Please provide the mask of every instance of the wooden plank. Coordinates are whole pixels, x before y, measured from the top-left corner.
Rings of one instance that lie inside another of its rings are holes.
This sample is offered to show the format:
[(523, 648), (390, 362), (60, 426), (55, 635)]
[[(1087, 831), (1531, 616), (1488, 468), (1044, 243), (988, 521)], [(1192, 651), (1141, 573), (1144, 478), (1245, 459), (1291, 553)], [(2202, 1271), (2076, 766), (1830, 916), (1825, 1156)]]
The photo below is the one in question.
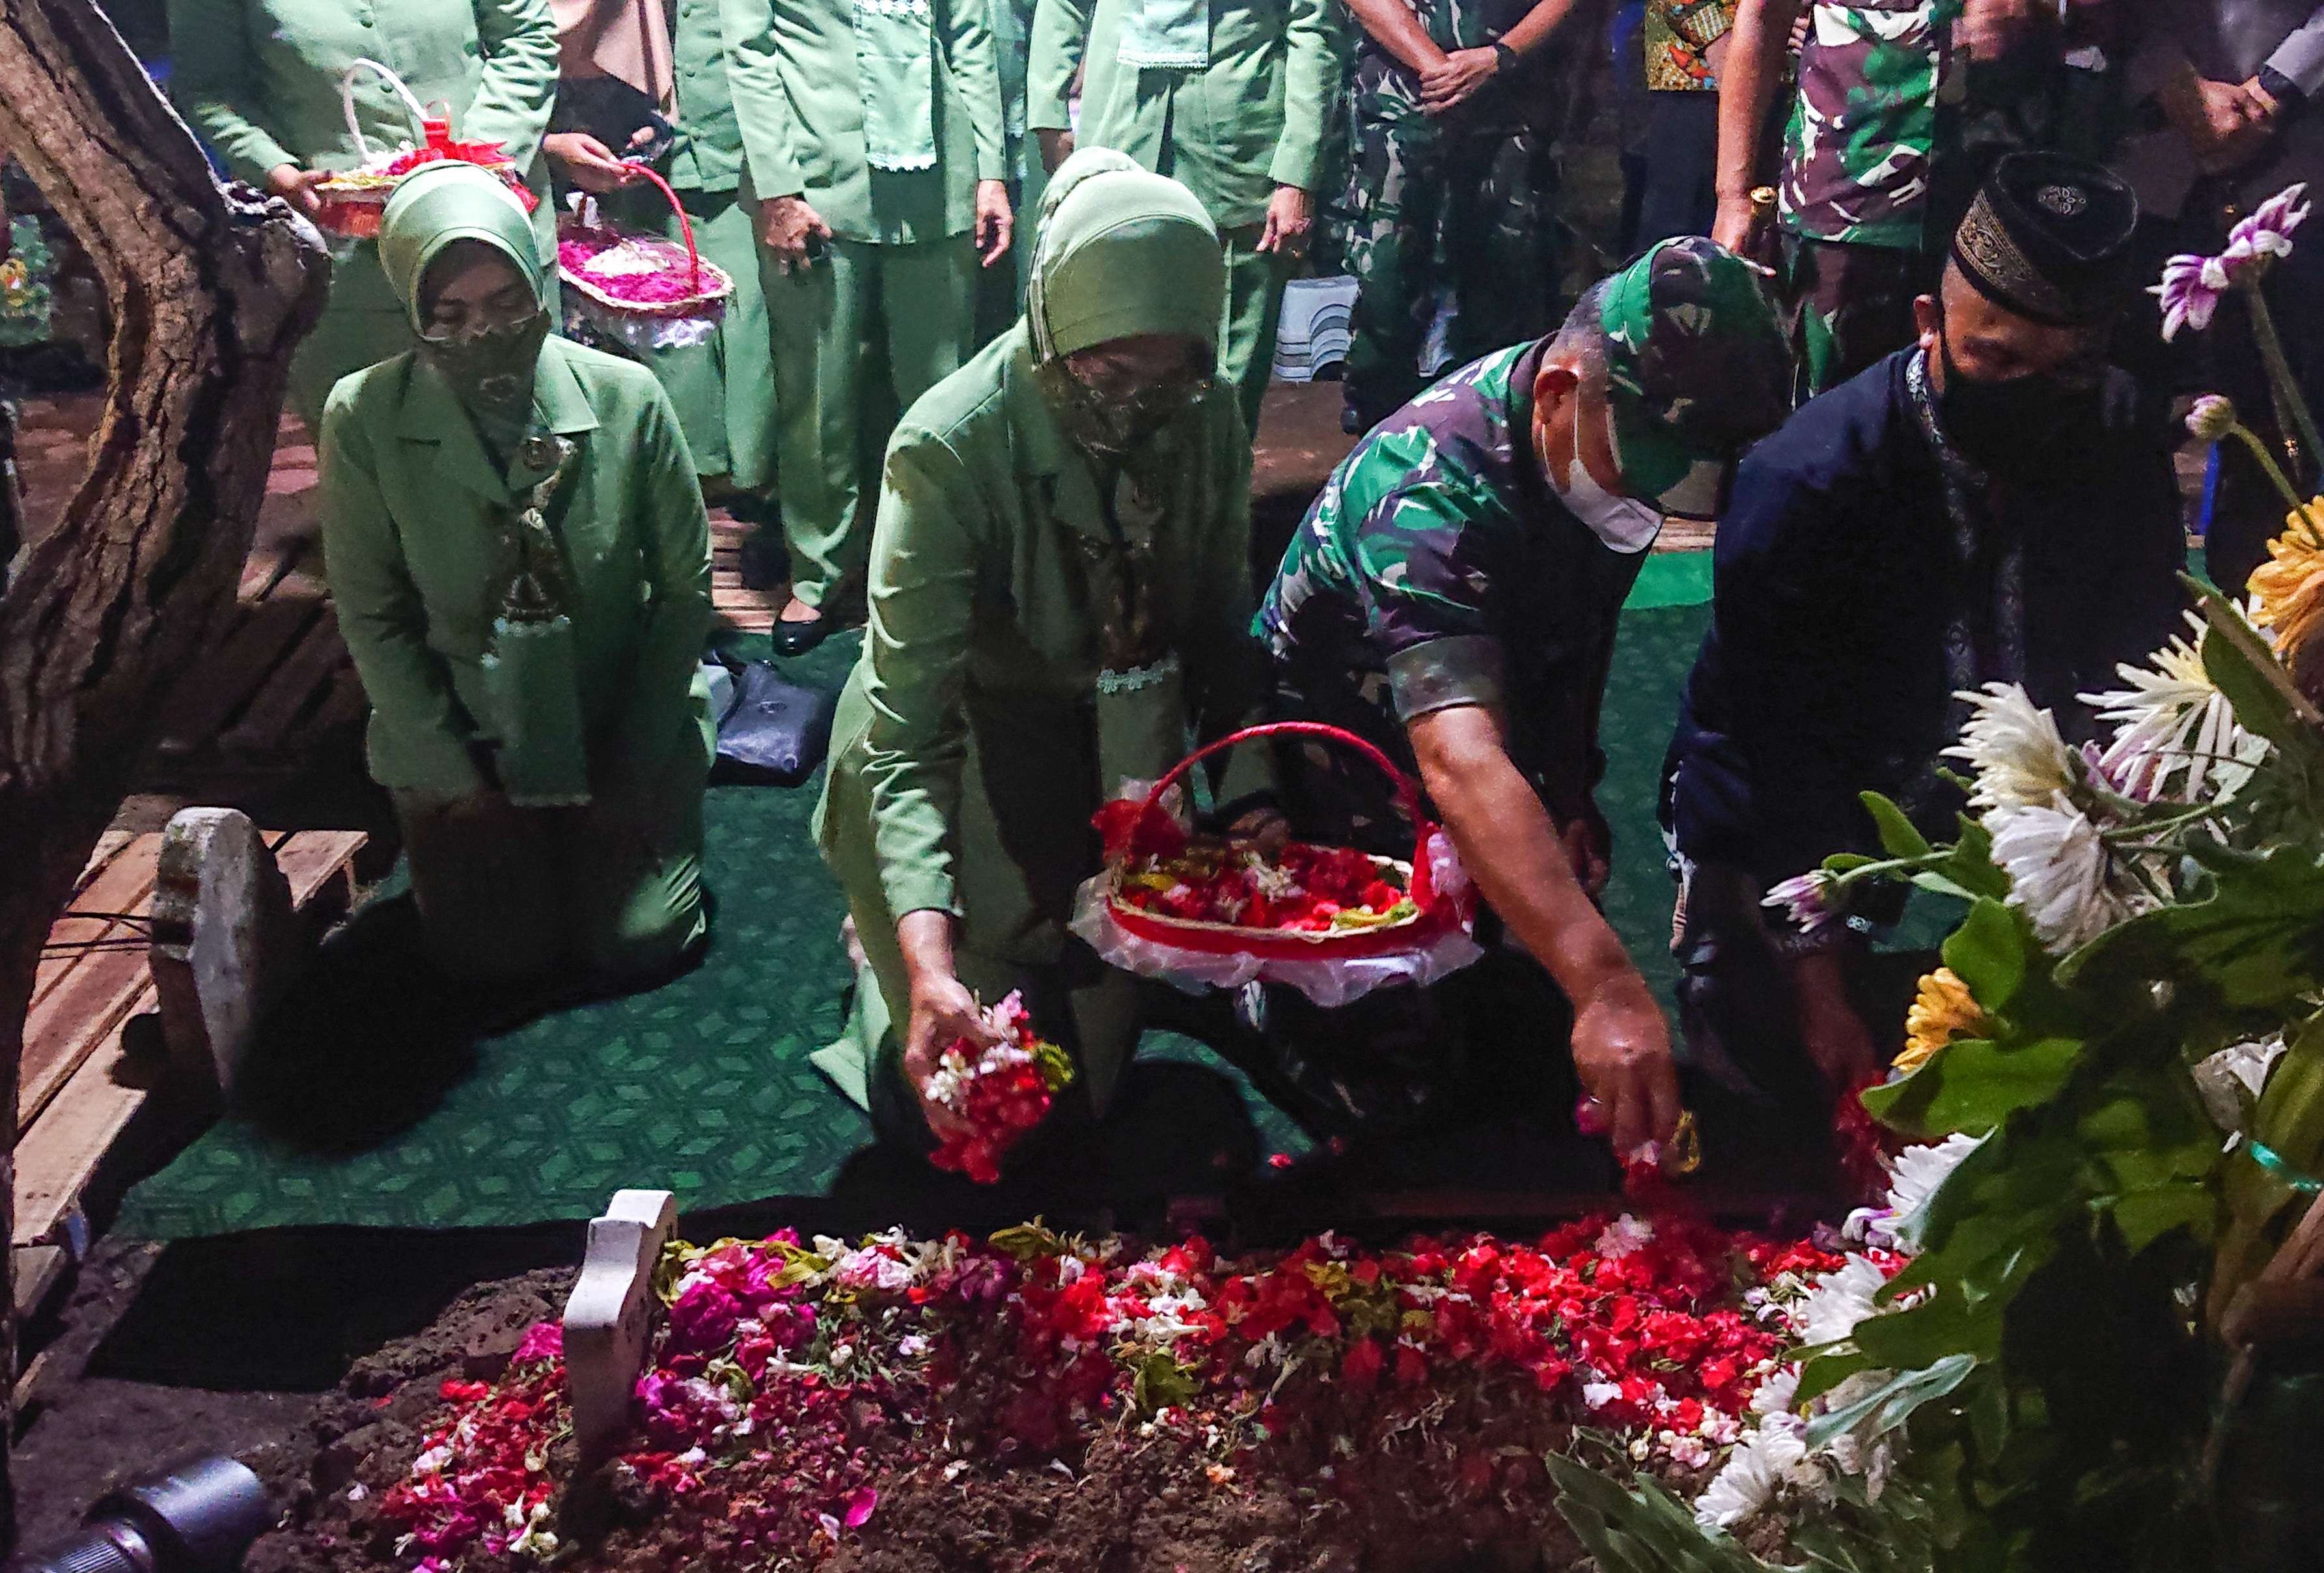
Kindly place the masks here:
[(335, 612), (327, 605), (289, 656), (264, 679), (238, 722), (219, 739), (222, 746), (239, 753), (275, 753), (296, 746), (290, 734), (302, 715), (327, 691), (335, 673), (351, 662), (339, 633)]
[(102, 833), (74, 887), (74, 894), (78, 896), (122, 848), (134, 840), (136, 833), (133, 831), (109, 829)]
[[(142, 914), (150, 904), (161, 837), (152, 835), (124, 837), (114, 845), (114, 855), (76, 895), (67, 911), (53, 924), (38, 965), (31, 1004), (36, 1007), (90, 958), (121, 948), (142, 954), (143, 928), (105, 916), (79, 917), (74, 911), (99, 914)], [(28, 1020), (25, 1037), (29, 1045), (32, 1023)]]
[(41, 1118), (21, 1137), (16, 1149), (14, 1245), (51, 1244), (60, 1225), (73, 1212), (113, 1144), (147, 1099), (148, 1089), (130, 1083), (131, 1071), (121, 1032), (114, 1030), (72, 1077)]
[(316, 601), (277, 594), (248, 609), (241, 622), (212, 655), (189, 669), (171, 689), (161, 708), (163, 749), (175, 753), (191, 753), (209, 746), (316, 620), (321, 608)]
[(17, 1115), (19, 1132), (25, 1130), (98, 1047), (132, 1013), (152, 1004), (154, 996), (147, 946), (95, 951), (30, 1013), (23, 1033)]
[(306, 921), (308, 934), (318, 937), (323, 928), (345, 915), (352, 908), (355, 885), (355, 865), (369, 837), (362, 831), (309, 831), (291, 834), (275, 848), (276, 860), (290, 886), (293, 907)]
[(42, 1245), (13, 1247), (14, 1301), (20, 1323), (32, 1318), (62, 1278), (70, 1262), (67, 1252), (60, 1245)]

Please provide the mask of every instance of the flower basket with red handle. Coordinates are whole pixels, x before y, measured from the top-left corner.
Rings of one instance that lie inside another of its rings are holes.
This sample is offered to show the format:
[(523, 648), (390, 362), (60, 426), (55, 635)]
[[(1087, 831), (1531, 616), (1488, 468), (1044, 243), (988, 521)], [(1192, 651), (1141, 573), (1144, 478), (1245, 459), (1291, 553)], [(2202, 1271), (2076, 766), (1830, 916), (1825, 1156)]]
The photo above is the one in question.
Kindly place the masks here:
[[(347, 125), (361, 161), (355, 170), (336, 173), (312, 188), (320, 203), (316, 222), (327, 232), (348, 238), (373, 239), (378, 236), (385, 206), (401, 179), (420, 167), (448, 160), (473, 163), (503, 179), (530, 214), (538, 208), (540, 198), (524, 184), (522, 174), (500, 143), (463, 142), (453, 138), (449, 111), (443, 106), (423, 106), (395, 71), (375, 61), (359, 58), (342, 78), (341, 96)], [(420, 139), (417, 143), (374, 153), (362, 133), (354, 97), (357, 80), (366, 72), (381, 77), (401, 100)]]
[(629, 230), (600, 220), (595, 202), (584, 203), (579, 212), (559, 218), (558, 272), (567, 292), (567, 317), (635, 350), (672, 347), (701, 341), (721, 319), (734, 285), (727, 273), (701, 257), (690, 219), (675, 190), (655, 171), (638, 164), (635, 171), (659, 190), (678, 217), (681, 241)]
[[(1472, 937), (1474, 893), (1447, 837), (1423, 812), (1419, 785), (1370, 743), (1341, 728), (1314, 722), (1277, 722), (1242, 729), (1194, 752), (1138, 799), (1116, 801), (1099, 816), (1108, 839), (1108, 865), (1080, 890), (1071, 928), (1112, 965), (1195, 992), (1266, 980), (1295, 986), (1325, 1007), (1339, 1005), (1386, 984), (1430, 984), (1481, 955)], [(1358, 750), (1387, 775), (1416, 834), (1410, 862), (1296, 841), (1268, 853), (1251, 844), (1191, 837), (1163, 805), (1196, 763), (1248, 740), (1276, 735), (1311, 736)], [(1344, 893), (1360, 879), (1365, 887), (1360, 905), (1318, 900), (1300, 883), (1320, 871)], [(1263, 909), (1264, 921), (1242, 921), (1244, 913)]]

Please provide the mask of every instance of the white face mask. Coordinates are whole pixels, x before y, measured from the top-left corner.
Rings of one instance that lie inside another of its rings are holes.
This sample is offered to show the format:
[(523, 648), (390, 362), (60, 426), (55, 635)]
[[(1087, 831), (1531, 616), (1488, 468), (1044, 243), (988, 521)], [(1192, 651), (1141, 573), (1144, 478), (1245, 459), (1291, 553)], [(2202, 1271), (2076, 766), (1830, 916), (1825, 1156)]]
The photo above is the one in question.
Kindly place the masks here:
[(1563, 483), (1556, 478), (1555, 467), (1548, 461), (1545, 443), (1541, 444), (1544, 469), (1563, 504), (1610, 550), (1628, 555), (1645, 550), (1654, 541), (1664, 523), (1660, 509), (1648, 501), (1613, 495), (1603, 488), (1588, 471), (1580, 456), (1577, 433), (1576, 451), (1565, 468)]

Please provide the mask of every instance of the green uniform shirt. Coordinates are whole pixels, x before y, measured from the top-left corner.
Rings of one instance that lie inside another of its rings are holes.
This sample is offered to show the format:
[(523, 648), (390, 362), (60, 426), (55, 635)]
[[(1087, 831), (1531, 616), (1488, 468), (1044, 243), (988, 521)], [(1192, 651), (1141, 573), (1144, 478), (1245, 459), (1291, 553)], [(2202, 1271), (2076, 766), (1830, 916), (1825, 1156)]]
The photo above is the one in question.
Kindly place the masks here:
[[(1029, 342), (1022, 321), (916, 404), (891, 442), (872, 552), (865, 648), (852, 682), (868, 700), (862, 736), (835, 737), (834, 771), (854, 771), (869, 786), (881, 891), (892, 912), (960, 908), (956, 881), (975, 888), (1001, 872), (957, 868), (954, 847), (966, 796), (979, 822), (998, 824), (1034, 909), (1048, 907), (1099, 865), (1091, 817), (1102, 799), (1090, 711), (1102, 663), (1093, 566), (1115, 550), (1093, 468), (1062, 436), (1035, 383)], [(1249, 629), (1249, 447), (1231, 390), (1218, 390), (1156, 440), (1174, 450), (1152, 573), (1157, 624), (1185, 666), (1188, 708), (1200, 732), (1216, 736), (1256, 712), (1263, 665)], [(982, 763), (973, 780), (963, 769), (972, 731)]]
[[(237, 178), (259, 186), (278, 164), (347, 170), (360, 160), (345, 122), (340, 82), (356, 59), (374, 60), (400, 75), (423, 106), (441, 100), (451, 108), (456, 134), (466, 140), (499, 141), (520, 168), (533, 169), (551, 107), (558, 74), (558, 44), (546, 0), (170, 0), (173, 100)], [(374, 151), (418, 139), (401, 98), (382, 80), (367, 73), (355, 88), (358, 120)]]
[[(499, 608), (493, 599), (514, 495), (447, 384), (409, 353), (344, 380), (330, 395), (318, 442), (322, 530), (327, 577), (341, 629), (373, 707), (368, 754), (373, 776), (389, 789), (464, 795), (484, 785), (471, 746), (493, 741), (482, 663)], [(697, 664), (712, 620), (707, 523), (691, 459), (665, 393), (646, 368), (560, 339), (545, 345), (535, 393), (538, 421), (580, 447), (550, 515), (566, 550), (592, 789), (610, 792), (665, 782), (674, 772), (706, 772), (711, 744)], [(520, 486), (543, 477), (516, 474)]]
[(680, 142), (671, 158), (668, 177), (673, 188), (707, 192), (732, 191), (739, 187), (744, 163), (742, 134), (729, 78), (719, 0), (676, 0), (671, 8), (671, 35)]
[(925, 171), (873, 170), (866, 156), (853, 9), (849, 0), (721, 0), (729, 76), (747, 161), (761, 199), (801, 195), (842, 239), (877, 244), (913, 244), (964, 233), (973, 227), (975, 182), (1007, 176), (1001, 91), (984, 0), (936, 0), (933, 104), (937, 166)]
[[(263, 188), (269, 171), (281, 164), (345, 171), (362, 162), (345, 121), (341, 81), (356, 59), (371, 59), (398, 73), (422, 105), (447, 104), (457, 137), (502, 143), (545, 207), (551, 189), (540, 153), (558, 81), (558, 48), (547, 0), (170, 0), (173, 103), (240, 180)], [(403, 102), (382, 79), (366, 72), (355, 88), (358, 121), (374, 153), (419, 139)], [(332, 299), (335, 310), (401, 311), (375, 266), (338, 269)], [(535, 232), (549, 244), (548, 216), (538, 215)]]
[(1084, 144), (1116, 149), (1189, 188), (1222, 229), (1260, 223), (1275, 187), (1282, 184), (1313, 191), (1318, 182), (1325, 116), (1342, 66), (1342, 36), (1331, 0), (1210, 0), (1207, 67), (1185, 69), (1139, 68), (1119, 60), (1124, 14), (1135, 0), (1039, 0), (1034, 22), (1028, 79), (1028, 125), (1034, 129), (1068, 129), (1068, 96), (1087, 52), (1079, 138)]

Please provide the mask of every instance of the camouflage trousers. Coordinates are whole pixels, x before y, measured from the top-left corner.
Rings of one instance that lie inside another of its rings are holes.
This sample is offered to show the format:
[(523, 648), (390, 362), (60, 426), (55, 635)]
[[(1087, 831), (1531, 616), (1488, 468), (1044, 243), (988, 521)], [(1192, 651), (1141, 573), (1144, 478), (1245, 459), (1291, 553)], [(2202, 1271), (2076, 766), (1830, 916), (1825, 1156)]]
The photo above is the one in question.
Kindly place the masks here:
[(1856, 375), (1878, 359), (1914, 341), (1914, 299), (1936, 288), (1939, 259), (1919, 250), (1822, 241), (1786, 233), (1784, 244), (1795, 365), (1794, 401), (1798, 404)]
[(1453, 301), (1446, 366), (1460, 366), (1492, 350), (1543, 335), (1560, 321), (1561, 250), (1555, 209), (1559, 169), (1547, 134), (1521, 125), (1470, 130), (1429, 120), (1413, 104), (1364, 93), (1360, 80), (1347, 214), (1346, 264), (1359, 282), (1345, 375), (1345, 399), (1366, 430), (1418, 394), (1428, 381), (1417, 368), (1443, 288)]

